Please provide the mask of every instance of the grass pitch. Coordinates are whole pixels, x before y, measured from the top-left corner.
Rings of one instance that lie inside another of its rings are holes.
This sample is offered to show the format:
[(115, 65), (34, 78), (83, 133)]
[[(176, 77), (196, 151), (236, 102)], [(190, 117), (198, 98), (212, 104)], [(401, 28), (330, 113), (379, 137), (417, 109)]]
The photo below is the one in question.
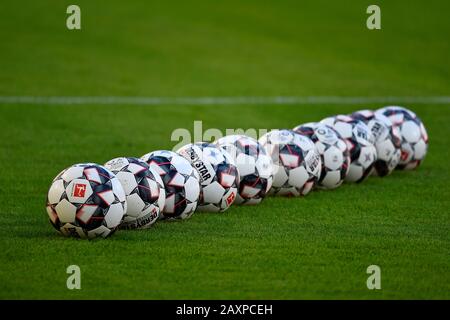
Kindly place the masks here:
[[(172, 148), (177, 142), (170, 141), (171, 132), (177, 128), (192, 129), (194, 120), (203, 120), (203, 128), (291, 128), (301, 123), (363, 108), (378, 108), (382, 105), (198, 106), (0, 105), (0, 111), (0, 274), (0, 298), (125, 299), (331, 299), (450, 298), (450, 250), (449, 165), (450, 105), (407, 105), (424, 120), (430, 137), (428, 156), (419, 169), (411, 172), (397, 172), (386, 178), (371, 178), (359, 185), (347, 184), (333, 191), (314, 191), (304, 198), (268, 198), (256, 207), (233, 207), (223, 214), (196, 213), (190, 220), (172, 223), (159, 222), (149, 231), (120, 231), (107, 240), (87, 241), (63, 238), (57, 235), (47, 220), (45, 198), (51, 180), (62, 169), (74, 163), (90, 161), (101, 163), (118, 156), (138, 156), (156, 149)], [(65, 10), (69, 2), (42, 1), (30, 3), (3, 1), (0, 5), (0, 35), (3, 40), (0, 52), (0, 95), (5, 96), (41, 95), (46, 96), (272, 96), (276, 95), (407, 96), (449, 95), (450, 88), (448, 3), (443, 1), (379, 1), (382, 12), (382, 31), (368, 31), (365, 26), (365, 10), (370, 3), (362, 1), (306, 1), (237, 1), (215, 2), (205, 1), (157, 3), (142, 1), (127, 5), (121, 2), (78, 1), (82, 11), (82, 31), (68, 31), (65, 27)], [(371, 291), (366, 288), (366, 268), (373, 263), (381, 267), (382, 289)], [(68, 290), (66, 268), (73, 264), (80, 265), (82, 290)]]

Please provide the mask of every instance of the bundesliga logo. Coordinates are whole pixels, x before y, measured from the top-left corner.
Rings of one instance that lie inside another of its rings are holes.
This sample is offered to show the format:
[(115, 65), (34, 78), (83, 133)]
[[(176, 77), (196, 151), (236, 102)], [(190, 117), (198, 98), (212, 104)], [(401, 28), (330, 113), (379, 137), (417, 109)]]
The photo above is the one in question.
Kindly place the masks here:
[(75, 184), (73, 190), (73, 195), (74, 197), (78, 197), (83, 198), (85, 195), (86, 189), (86, 185), (84, 184)]
[(235, 198), (235, 193), (232, 193), (227, 197), (226, 201), (228, 205), (230, 205), (234, 202)]

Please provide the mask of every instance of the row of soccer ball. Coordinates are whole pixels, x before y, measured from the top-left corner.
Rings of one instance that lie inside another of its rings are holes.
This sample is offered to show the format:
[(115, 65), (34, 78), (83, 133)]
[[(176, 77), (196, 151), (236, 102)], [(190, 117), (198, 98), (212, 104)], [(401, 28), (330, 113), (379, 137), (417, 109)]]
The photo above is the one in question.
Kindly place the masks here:
[(47, 199), (47, 211), (52, 224), (62, 235), (86, 238), (107, 237), (119, 228), (125, 229), (148, 228), (159, 219), (187, 219), (196, 211), (224, 212), (233, 204), (258, 204), (267, 194), (292, 196), (307, 195), (315, 186), (329, 190), (338, 187), (343, 181), (360, 182), (373, 173), (379, 176), (386, 176), (396, 168), (411, 169), (417, 167), (427, 154), (428, 136), (420, 119), (410, 110), (400, 107), (386, 107), (376, 111), (362, 110), (349, 115), (339, 115), (327, 118), (317, 123), (302, 124), (291, 130), (272, 130), (258, 140), (242, 135), (233, 135), (224, 137), (212, 143), (201, 142), (185, 145), (176, 152), (164, 150), (151, 152), (139, 158), (123, 157), (110, 160), (103, 166), (93, 163), (77, 164), (62, 171), (52, 182)]

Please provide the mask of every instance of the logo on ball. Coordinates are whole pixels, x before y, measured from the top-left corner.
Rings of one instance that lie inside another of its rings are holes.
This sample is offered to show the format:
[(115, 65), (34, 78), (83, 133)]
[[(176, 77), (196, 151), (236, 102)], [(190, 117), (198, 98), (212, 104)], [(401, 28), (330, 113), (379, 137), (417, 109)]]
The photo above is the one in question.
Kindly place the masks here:
[(229, 206), (234, 202), (235, 198), (235, 193), (231, 193), (227, 198), (226, 201)]
[(77, 197), (84, 198), (85, 196), (86, 189), (86, 185), (84, 184), (75, 184), (73, 190), (73, 197)]

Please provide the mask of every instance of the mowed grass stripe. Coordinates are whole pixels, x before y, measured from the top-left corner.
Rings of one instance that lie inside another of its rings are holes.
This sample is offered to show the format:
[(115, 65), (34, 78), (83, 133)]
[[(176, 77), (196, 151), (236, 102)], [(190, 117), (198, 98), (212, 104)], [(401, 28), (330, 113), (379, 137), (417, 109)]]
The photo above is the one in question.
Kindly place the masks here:
[(0, 96), (0, 104), (20, 104), (43, 105), (84, 105), (88, 104), (107, 105), (209, 105), (213, 106), (218, 105), (307, 105), (322, 104), (345, 105), (356, 105), (368, 103), (395, 104), (450, 104), (450, 96), (385, 96), (307, 96), (303, 97), (299, 96), (280, 96), (270, 97), (258, 96), (214, 97), (165, 97), (99, 96), (34, 96)]

